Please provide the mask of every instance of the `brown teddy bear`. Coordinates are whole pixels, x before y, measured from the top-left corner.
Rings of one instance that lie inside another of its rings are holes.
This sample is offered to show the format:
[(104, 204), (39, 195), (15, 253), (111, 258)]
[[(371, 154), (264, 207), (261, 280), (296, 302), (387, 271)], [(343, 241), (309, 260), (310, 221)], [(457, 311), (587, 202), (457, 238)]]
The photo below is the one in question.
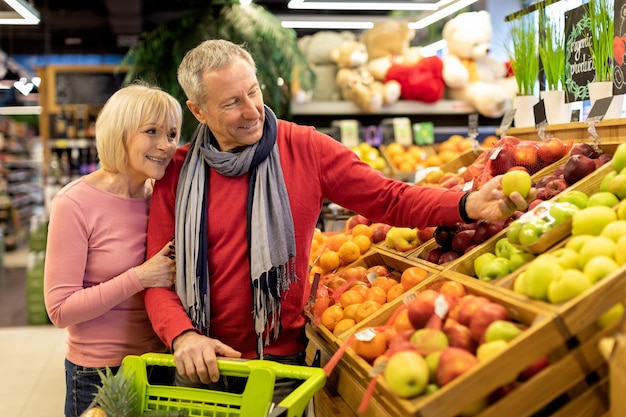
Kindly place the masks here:
[(397, 102), (400, 97), (401, 87), (397, 81), (382, 82), (375, 79), (365, 66), (368, 61), (368, 53), (364, 44), (358, 41), (344, 41), (331, 52), (333, 61), (337, 63), (339, 69), (336, 78), (336, 82), (341, 91), (343, 99), (354, 102), (362, 110), (366, 112), (376, 112), (383, 106)]

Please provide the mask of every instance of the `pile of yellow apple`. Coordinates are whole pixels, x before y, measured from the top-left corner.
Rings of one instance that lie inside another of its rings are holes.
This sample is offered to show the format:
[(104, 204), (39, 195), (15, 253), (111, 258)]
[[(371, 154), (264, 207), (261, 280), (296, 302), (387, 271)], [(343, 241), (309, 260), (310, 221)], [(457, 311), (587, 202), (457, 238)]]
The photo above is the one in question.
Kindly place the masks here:
[(360, 144), (350, 149), (359, 157), (360, 161), (361, 160), (369, 165), (373, 168), (382, 172), (388, 167), (386, 159), (382, 156), (379, 150), (375, 147), (366, 142), (361, 142)]

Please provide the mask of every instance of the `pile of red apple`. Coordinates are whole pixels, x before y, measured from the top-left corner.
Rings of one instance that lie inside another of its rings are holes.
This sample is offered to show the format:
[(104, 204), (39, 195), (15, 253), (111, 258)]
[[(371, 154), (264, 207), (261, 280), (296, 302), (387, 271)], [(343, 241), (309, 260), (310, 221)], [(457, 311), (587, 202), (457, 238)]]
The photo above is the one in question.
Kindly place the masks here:
[[(528, 326), (513, 320), (506, 307), (483, 296), (468, 293), (463, 285), (455, 281), (443, 280), (415, 294), (415, 298), (399, 307), (386, 326), (361, 330), (348, 342), (355, 352), (371, 364), (383, 366), (382, 376), (393, 393), (404, 398), (411, 398), (436, 391), (467, 371), (494, 357), (507, 349), (509, 342), (522, 334)], [(524, 371), (505, 388), (500, 389), (493, 395), (500, 395), (513, 389), (549, 364), (547, 358), (542, 357)], [(382, 340), (385, 351), (380, 353)]]

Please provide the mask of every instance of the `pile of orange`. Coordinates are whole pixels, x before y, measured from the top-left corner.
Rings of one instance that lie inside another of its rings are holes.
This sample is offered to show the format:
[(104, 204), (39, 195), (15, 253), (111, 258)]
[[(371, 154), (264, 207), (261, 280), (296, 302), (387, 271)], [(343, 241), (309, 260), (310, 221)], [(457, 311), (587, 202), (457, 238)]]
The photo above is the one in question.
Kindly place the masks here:
[(346, 232), (341, 232), (325, 234), (318, 229), (315, 230), (313, 237), (309, 256), (310, 274), (310, 279), (317, 273), (324, 275), (333, 272), (354, 262), (369, 250), (372, 243), (372, 231), (368, 225), (364, 224), (358, 224)]
[[(336, 284), (331, 289), (341, 294), (335, 298), (335, 302), (326, 308), (321, 314), (321, 324), (337, 335), (351, 328), (379, 310), (386, 304), (398, 298), (424, 280), (428, 275), (428, 271), (416, 266), (412, 266), (404, 270), (399, 277), (394, 277), (383, 264), (367, 268), (360, 266), (349, 267), (336, 276), (328, 277), (326, 281), (322, 278), (322, 283), (332, 281)], [(373, 273), (379, 275), (370, 281), (367, 277)]]

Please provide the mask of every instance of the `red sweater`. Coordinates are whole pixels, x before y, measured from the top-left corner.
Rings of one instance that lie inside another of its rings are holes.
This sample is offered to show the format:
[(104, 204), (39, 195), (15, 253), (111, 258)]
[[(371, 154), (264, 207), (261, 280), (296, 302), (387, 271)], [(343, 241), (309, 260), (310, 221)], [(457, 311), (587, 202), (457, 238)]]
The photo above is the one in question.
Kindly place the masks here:
[[(462, 193), (443, 189), (417, 187), (387, 178), (359, 160), (355, 154), (339, 142), (310, 128), (278, 120), (277, 142), (295, 227), (297, 273), (299, 280), (291, 285), (282, 302), (282, 330), (280, 336), (264, 349), (265, 354), (290, 355), (304, 350), (304, 307), (309, 295), (308, 260), (312, 236), (325, 198), (375, 221), (399, 226), (424, 227), (429, 225), (452, 224), (461, 221), (458, 206)], [(211, 318), (209, 335), (242, 352), (244, 358), (256, 357), (256, 341), (253, 323), (252, 305), (246, 237), (246, 205), (248, 176), (225, 177), (210, 169), (208, 232)], [(177, 179), (190, 144), (188, 144), (179, 148), (163, 179), (157, 182), (152, 199), (148, 230), (147, 254), (152, 257), (174, 234), (174, 203)], [(174, 338), (193, 327), (174, 290), (152, 287), (145, 292), (145, 305), (156, 332), (169, 347)]]

